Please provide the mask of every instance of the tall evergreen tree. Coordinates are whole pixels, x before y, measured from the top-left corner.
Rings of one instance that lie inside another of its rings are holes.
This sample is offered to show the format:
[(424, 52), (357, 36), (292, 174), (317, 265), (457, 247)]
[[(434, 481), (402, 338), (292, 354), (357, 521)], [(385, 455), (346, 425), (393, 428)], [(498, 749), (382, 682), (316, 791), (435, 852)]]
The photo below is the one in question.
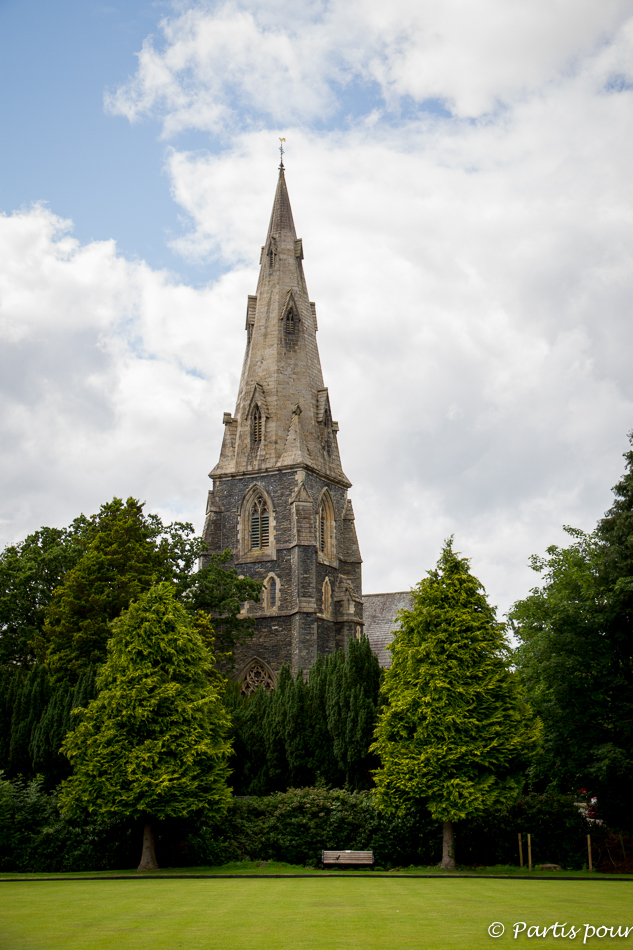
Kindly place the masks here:
[(153, 532), (143, 515), (142, 505), (131, 497), (125, 503), (117, 498), (102, 506), (98, 517), (91, 525), (87, 549), (79, 562), (65, 577), (62, 585), (55, 590), (47, 610), (43, 632), (38, 645), (54, 677), (75, 682), (90, 666), (100, 664), (105, 659), (107, 642), (110, 636), (110, 622), (151, 587), (153, 582), (166, 579), (166, 560), (153, 542)]
[(379, 762), (369, 750), (379, 703), (380, 668), (366, 638), (349, 643), (348, 650), (318, 658), (306, 680), (300, 670), (294, 680), (287, 665), (280, 672), (276, 689), (267, 694), (262, 688), (249, 698), (240, 696), (237, 689), (228, 690), (227, 699), (233, 721), (234, 748), (233, 767), (233, 787), (241, 793), (260, 794), (323, 783), (335, 787), (345, 786), (352, 790), (368, 788), (372, 785), (371, 771)]
[(386, 704), (380, 712), (373, 749), (380, 755), (382, 766), (375, 774), (378, 800), (386, 811), (396, 811), (409, 805), (426, 805), (432, 816), (443, 823), (443, 868), (454, 868), (454, 822), (514, 803), (520, 794), (527, 757), (537, 742), (540, 728), (524, 702), (516, 676), (509, 670), (509, 651), (504, 636), (504, 625), (497, 621), (480, 582), (470, 573), (468, 560), (453, 551), (451, 538), (445, 545), (437, 565), (414, 589), (412, 608), (399, 613), (400, 628), (391, 646), (394, 661), (384, 677), (383, 692)]
[(176, 600), (173, 585), (163, 582), (151, 588), (113, 623), (107, 658), (97, 674), (98, 695), (86, 708), (75, 730), (67, 735), (62, 749), (74, 765), (73, 775), (61, 785), (60, 803), (67, 813), (90, 813), (109, 818), (137, 817), (144, 821), (143, 849), (139, 869), (157, 868), (153, 829), (155, 820), (170, 817), (186, 817), (200, 811), (218, 819), (230, 804), (227, 761), (230, 748), (227, 738), (229, 721), (220, 698), (212, 657), (196, 629), (190, 614)]

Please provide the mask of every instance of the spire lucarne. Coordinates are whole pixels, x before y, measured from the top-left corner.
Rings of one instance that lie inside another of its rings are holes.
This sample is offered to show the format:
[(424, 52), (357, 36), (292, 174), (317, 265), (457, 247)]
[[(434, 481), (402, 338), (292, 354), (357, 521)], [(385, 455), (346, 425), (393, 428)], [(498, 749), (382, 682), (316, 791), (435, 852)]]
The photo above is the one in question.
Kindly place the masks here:
[(355, 532), (353, 510), (346, 493), (351, 484), (342, 470), (337, 441), (338, 424), (332, 420), (328, 391), (324, 385), (316, 339), (317, 323), (315, 303), (310, 303), (303, 271), (303, 244), (297, 239), (282, 163), (266, 240), (261, 252), (257, 294), (248, 298), (246, 317), (247, 342), (235, 413), (224, 413), (225, 432), (219, 461), (210, 474), (214, 486), (208, 497), (204, 536), (210, 554), (230, 548), (239, 573), (266, 581), (262, 604), (247, 604), (245, 610), (255, 618), (255, 636), (236, 648), (236, 673), (247, 692), (260, 683), (273, 686), (282, 663), (307, 672), (319, 654), (329, 654), (362, 632), (361, 558)]

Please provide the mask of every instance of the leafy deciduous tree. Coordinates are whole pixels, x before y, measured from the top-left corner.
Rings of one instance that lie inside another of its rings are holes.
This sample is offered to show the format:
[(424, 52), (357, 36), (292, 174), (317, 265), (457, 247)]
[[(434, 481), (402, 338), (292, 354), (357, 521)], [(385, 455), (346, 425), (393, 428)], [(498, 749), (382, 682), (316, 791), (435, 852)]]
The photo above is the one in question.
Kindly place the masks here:
[(69, 528), (60, 529), (44, 527), (30, 535), (20, 543), (7, 546), (0, 555), (0, 665), (31, 667), (34, 660), (34, 641), (41, 633), (47, 608), (53, 593), (69, 570), (75, 566), (84, 553), (89, 520), (80, 515)]

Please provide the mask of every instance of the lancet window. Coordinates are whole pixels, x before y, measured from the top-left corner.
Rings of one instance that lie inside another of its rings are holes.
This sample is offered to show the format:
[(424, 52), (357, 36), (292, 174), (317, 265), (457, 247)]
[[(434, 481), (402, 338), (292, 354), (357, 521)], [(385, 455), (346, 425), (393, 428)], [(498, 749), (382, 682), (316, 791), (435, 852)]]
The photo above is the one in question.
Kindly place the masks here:
[(263, 419), (259, 405), (255, 405), (252, 415), (251, 431), (252, 441), (255, 444), (261, 443), (262, 439)]
[(335, 538), (334, 515), (332, 503), (329, 495), (327, 492), (323, 495), (319, 507), (317, 529), (317, 540), (319, 553), (327, 558), (335, 558)]
[(296, 327), (296, 317), (293, 309), (291, 307), (287, 313), (285, 319), (284, 325), (286, 337), (290, 338), (294, 335)]
[(250, 516), (250, 533), (251, 549), (256, 550), (269, 547), (269, 524), (270, 520), (268, 507), (263, 497), (259, 494), (255, 499), (251, 507)]
[(262, 599), (265, 611), (274, 611), (278, 608), (279, 594), (279, 583), (278, 579), (275, 575), (270, 574), (265, 581), (264, 586)]
[(326, 578), (322, 586), (322, 614), (327, 617), (331, 614), (331, 587), (329, 579)]

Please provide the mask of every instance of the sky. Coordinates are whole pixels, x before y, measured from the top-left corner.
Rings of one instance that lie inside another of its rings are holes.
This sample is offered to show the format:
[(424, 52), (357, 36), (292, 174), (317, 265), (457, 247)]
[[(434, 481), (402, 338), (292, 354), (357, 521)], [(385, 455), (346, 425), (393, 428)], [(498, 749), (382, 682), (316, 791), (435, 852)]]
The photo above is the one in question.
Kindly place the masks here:
[(451, 533), (502, 614), (538, 582), (528, 558), (567, 541), (564, 524), (590, 531), (610, 505), (633, 424), (633, 195), (633, 0), (391, 0), (267, 0), (95, 3), (90, 0), (0, 0), (0, 480), (0, 544), (17, 542), (42, 525), (63, 525), (116, 496), (139, 498), (165, 519), (189, 520), (201, 531), (210, 471), (219, 456), (223, 412), (233, 412), (245, 342), (246, 295), (253, 294), (277, 178), (279, 136), (286, 138), (286, 176), (311, 299), (317, 302), (320, 352), (354, 507), (367, 593), (409, 589), (432, 568)]

